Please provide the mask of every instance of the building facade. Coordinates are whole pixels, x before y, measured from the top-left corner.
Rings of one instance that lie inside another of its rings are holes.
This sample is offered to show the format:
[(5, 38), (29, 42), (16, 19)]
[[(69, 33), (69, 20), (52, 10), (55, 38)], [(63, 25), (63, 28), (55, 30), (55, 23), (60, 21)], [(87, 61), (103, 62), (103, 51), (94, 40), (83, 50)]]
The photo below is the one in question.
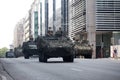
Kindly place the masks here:
[(53, 32), (57, 31), (56, 30), (56, 24), (55, 26), (56, 18), (56, 0), (53, 0)]
[(21, 19), (23, 20), (19, 20), (21, 21), (17, 23), (14, 30), (14, 41), (13, 42), (14, 48), (17, 47), (21, 47), (23, 42), (24, 28), (23, 30), (24, 19)]
[(71, 9), (71, 13), (70, 11), (71, 15), (71, 18), (70, 16), (71, 20), (71, 24), (69, 24), (73, 27), (71, 27), (72, 29), (71, 33), (70, 31), (71, 37), (71, 38), (75, 37), (75, 33), (76, 35), (77, 33), (85, 31), (86, 27), (86, 10), (85, 12), (86, 8), (86, 5), (85, 0), (72, 0), (71, 4), (70, 2), (71, 6), (70, 5)]
[(56, 16), (57, 14), (55, 23), (56, 27), (56, 31), (60, 29), (58, 28), (61, 28), (61, 8), (58, 8), (56, 11)]
[(47, 35), (49, 24), (49, 5), (48, 0), (45, 0), (45, 10), (44, 8), (45, 12), (45, 35)]
[(53, 29), (53, 32), (54, 30), (53, 27), (52, 27), (53, 25), (55, 28), (55, 32), (59, 30), (60, 27), (61, 29), (61, 8), (57, 8), (59, 9), (56, 9), (56, 13), (54, 14), (56, 14), (55, 21), (53, 21), (53, 15), (49, 20), (49, 24), (50, 28), (51, 26), (52, 28), (50, 29)]
[(69, 4), (69, 0), (61, 0), (61, 26), (63, 31), (68, 35), (68, 30), (69, 24), (68, 26), (69, 22), (69, 12), (68, 14), (69, 10), (68, 8)]
[(39, 34), (38, 29), (39, 28), (38, 21), (38, 6), (39, 0), (34, 0), (34, 1), (31, 6), (30, 12), (31, 18), (31, 22), (30, 20), (31, 24), (32, 37), (35, 39), (38, 37), (38, 32)]
[(29, 11), (25, 18), (24, 25), (23, 26), (24, 30), (24, 34), (23, 41), (25, 42), (30, 40), (30, 36), (32, 36), (32, 31), (30, 21), (31, 23), (31, 18), (30, 11)]
[(96, 0), (96, 30), (99, 31), (99, 30), (102, 31), (100, 30), (104, 31), (102, 30), (108, 31), (109, 30), (114, 31), (118, 30), (116, 31), (120, 30), (120, 1), (118, 0)]
[(43, 36), (43, 31), (42, 20), (43, 22), (42, 15), (42, 9), (43, 11), (42, 7), (42, 3), (41, 1), (39, 6), (40, 8), (39, 9), (40, 11), (38, 15), (39, 19), (39, 23), (40, 27), (39, 28), (39, 32), (40, 36)]

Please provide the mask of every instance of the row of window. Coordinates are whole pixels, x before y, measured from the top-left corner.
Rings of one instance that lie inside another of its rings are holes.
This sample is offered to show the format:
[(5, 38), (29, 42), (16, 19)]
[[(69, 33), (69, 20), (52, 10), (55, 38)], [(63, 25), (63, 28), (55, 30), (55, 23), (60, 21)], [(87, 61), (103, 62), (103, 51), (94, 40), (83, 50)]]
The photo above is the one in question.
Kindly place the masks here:
[(111, 11), (96, 11), (96, 13), (102, 13), (100, 14), (105, 13), (111, 13), (109, 14), (114, 13), (120, 13), (120, 11), (113, 11), (115, 12)]
[(106, 3), (104, 2), (108, 3), (109, 1), (109, 3), (120, 2), (119, 0), (97, 0), (98, 3), (102, 2)]

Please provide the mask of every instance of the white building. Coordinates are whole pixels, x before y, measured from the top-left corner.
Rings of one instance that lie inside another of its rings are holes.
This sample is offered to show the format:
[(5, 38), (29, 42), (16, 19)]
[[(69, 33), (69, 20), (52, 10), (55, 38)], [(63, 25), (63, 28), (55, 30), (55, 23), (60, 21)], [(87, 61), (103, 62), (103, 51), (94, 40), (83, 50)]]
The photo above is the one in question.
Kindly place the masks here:
[(21, 21), (17, 23), (14, 30), (14, 38), (13, 45), (14, 43), (14, 48), (17, 47), (22, 46), (23, 40), (23, 36), (24, 32), (23, 28), (24, 20), (24, 19), (21, 20), (19, 20)]
[(24, 34), (23, 41), (26, 42), (24, 41), (29, 41), (30, 39), (31, 34), (32, 36), (32, 31), (30, 23), (31, 18), (30, 20), (30, 16), (31, 17), (29, 13), (28, 13), (25, 18), (25, 21), (23, 26), (24, 30)]

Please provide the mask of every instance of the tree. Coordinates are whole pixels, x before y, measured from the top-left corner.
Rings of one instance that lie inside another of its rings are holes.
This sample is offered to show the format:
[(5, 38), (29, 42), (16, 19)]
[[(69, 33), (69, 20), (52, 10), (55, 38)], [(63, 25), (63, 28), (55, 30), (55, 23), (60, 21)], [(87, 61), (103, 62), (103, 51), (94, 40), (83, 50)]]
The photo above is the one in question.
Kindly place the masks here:
[(8, 51), (8, 48), (4, 47), (0, 49), (0, 57), (4, 57), (6, 52)]

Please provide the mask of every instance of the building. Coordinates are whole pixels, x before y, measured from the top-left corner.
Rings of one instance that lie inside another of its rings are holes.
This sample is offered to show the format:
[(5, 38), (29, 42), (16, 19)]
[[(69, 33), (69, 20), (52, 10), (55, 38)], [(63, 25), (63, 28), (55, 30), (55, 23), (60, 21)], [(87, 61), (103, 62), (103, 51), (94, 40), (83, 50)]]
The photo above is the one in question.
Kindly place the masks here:
[(33, 0), (35, 1), (31, 4), (31, 8), (29, 12), (30, 12), (30, 18), (31, 16), (30, 22), (31, 26), (30, 24), (31, 28), (31, 33), (34, 39), (35, 39), (39, 36), (45, 36), (45, 35), (47, 32), (49, 25), (49, 12), (48, 9), (49, 11), (48, 7), (49, 5), (48, 4), (48, 0)]
[(24, 25), (23, 24), (24, 31), (24, 35), (23, 40), (24, 42), (29, 41), (32, 34), (31, 23), (30, 25), (31, 21), (31, 19), (30, 10), (29, 13), (26, 15)]
[[(49, 13), (50, 18), (49, 21), (49, 27), (51, 27), (51, 31), (52, 29), (54, 34), (58, 29), (58, 27), (61, 27), (61, 22), (57, 22), (60, 21), (61, 21), (61, 16), (60, 18), (61, 14), (61, 9), (59, 8), (60, 9), (56, 9), (56, 0), (53, 0), (52, 4), (52, 8), (49, 8), (50, 12), (52, 13), (53, 12), (52, 17)], [(53, 11), (51, 11), (52, 9)], [(59, 23), (59, 24), (58, 25), (58, 23)]]
[(71, 26), (72, 30), (71, 34), (71, 38), (75, 37), (75, 34), (80, 32), (83, 31), (84, 28), (86, 28), (86, 20), (85, 11), (83, 10), (87, 10), (85, 8), (86, 4), (85, 6), (85, 0), (72, 0), (70, 8), (71, 8), (70, 12), (71, 14), (70, 19), (71, 17)]
[(60, 30), (58, 29), (61, 28), (61, 8), (59, 8), (57, 9), (55, 15), (56, 13), (55, 21), (53, 21), (53, 15), (49, 20), (49, 26), (52, 27), (52, 30), (54, 25), (55, 27), (55, 31), (56, 31)]
[(71, 11), (70, 24), (70, 31), (69, 36), (70, 34), (71, 39), (77, 35), (79, 35), (80, 39), (83, 40), (88, 40), (90, 44), (93, 48), (93, 58), (100, 57), (109, 57), (110, 55), (110, 46), (112, 41), (112, 44), (117, 44), (120, 40), (120, 36), (119, 38), (120, 33), (120, 29), (119, 24), (120, 26), (120, 5), (120, 1), (118, 0), (71, 0), (71, 6), (70, 13)]
[(53, 0), (53, 31), (55, 32), (56, 31), (56, 27), (55, 23), (56, 19), (56, 0)]
[(63, 32), (64, 30), (67, 35), (68, 33), (68, 29), (69, 25), (68, 27), (69, 21), (68, 23), (69, 19), (68, 8), (69, 4), (69, 0), (61, 0), (61, 25)]
[(45, 12), (45, 35), (46, 35), (48, 31), (48, 26), (49, 28), (48, 24), (49, 26), (49, 5), (48, 0), (45, 0), (45, 10), (44, 8)]
[(42, 2), (40, 2), (40, 3), (39, 7), (40, 5), (39, 10), (39, 15), (38, 13), (39, 20), (39, 24), (40, 28), (39, 26), (39, 32), (40, 36), (43, 36), (44, 32), (43, 34), (43, 30), (42, 21), (43, 21), (42, 16), (42, 11), (43, 13), (42, 9), (43, 11), (42, 6)]
[(57, 14), (55, 23), (56, 27), (56, 31), (59, 30), (60, 26), (61, 28), (61, 8), (58, 8), (56, 11), (56, 16)]
[(35, 40), (38, 36), (38, 32), (39, 34), (38, 30), (39, 26), (38, 21), (38, 8), (39, 0), (34, 0), (34, 1), (31, 6), (30, 12), (31, 18), (31, 23), (32, 35)]
[[(118, 0), (96, 0), (96, 13), (95, 11), (96, 19), (96, 32), (97, 30), (96, 39), (96, 46), (97, 50), (96, 51), (96, 55), (99, 55), (99, 52), (97, 51), (101, 51), (103, 53), (101, 53), (102, 55), (101, 56), (105, 57), (108, 56), (107, 51), (107, 50), (111, 51), (109, 49), (110, 45), (117, 45), (119, 44), (120, 36), (120, 25), (119, 27), (120, 23), (120, 1)], [(102, 51), (100, 49), (98, 48), (102, 48)], [(100, 56), (96, 56), (98, 57)]]
[(14, 48), (17, 47), (18, 47), (22, 46), (23, 40), (24, 28), (23, 30), (24, 19), (21, 19), (23, 20), (19, 20), (21, 21), (17, 23), (14, 30), (14, 41), (13, 42)]
[(118, 22), (120, 22), (119, 18), (120, 20), (120, 17), (119, 12), (120, 14), (119, 10), (120, 12), (120, 1), (118, 0), (96, 0), (96, 30), (99, 31), (114, 31), (118, 30), (116, 31), (120, 30), (120, 25), (119, 27), (120, 23)]
[(39, 26), (38, 31), (38, 35), (41, 36), (45, 36), (45, 24), (48, 24), (46, 23), (45, 22), (45, 17), (46, 19), (45, 15), (44, 11), (45, 13), (45, 7), (44, 3), (45, 5), (45, 0), (39, 0), (38, 3), (37, 7), (38, 5), (38, 28)]

